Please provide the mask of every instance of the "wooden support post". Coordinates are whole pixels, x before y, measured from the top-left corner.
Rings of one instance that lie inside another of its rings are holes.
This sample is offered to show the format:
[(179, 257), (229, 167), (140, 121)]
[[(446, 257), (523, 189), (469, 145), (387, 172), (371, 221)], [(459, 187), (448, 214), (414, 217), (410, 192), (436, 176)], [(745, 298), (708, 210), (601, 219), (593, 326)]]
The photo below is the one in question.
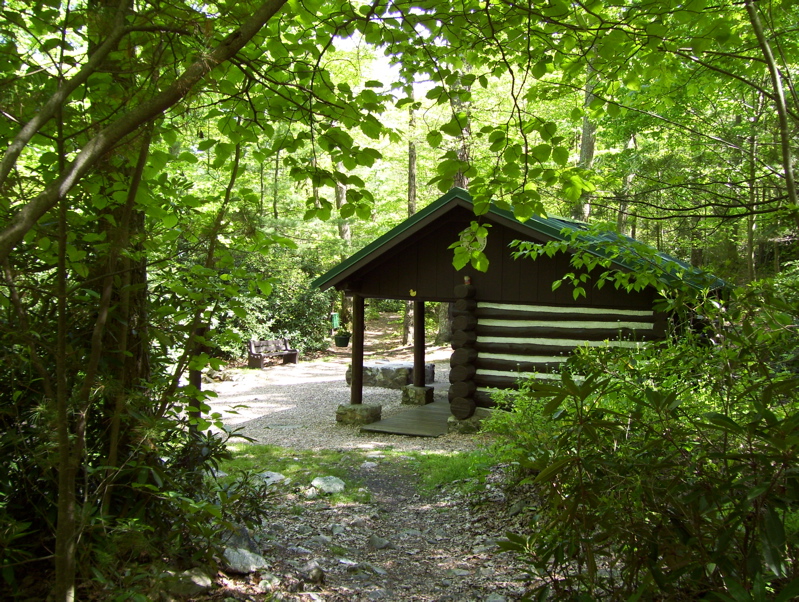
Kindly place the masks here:
[(363, 397), (363, 384), (364, 342), (365, 321), (364, 312), (364, 298), (360, 295), (354, 294), (352, 298), (353, 325), (352, 340), (352, 349), (351, 404), (356, 405), (362, 403)]
[(423, 387), (426, 385), (425, 378), (425, 332), (424, 301), (414, 300), (414, 356), (413, 385), (417, 387)]

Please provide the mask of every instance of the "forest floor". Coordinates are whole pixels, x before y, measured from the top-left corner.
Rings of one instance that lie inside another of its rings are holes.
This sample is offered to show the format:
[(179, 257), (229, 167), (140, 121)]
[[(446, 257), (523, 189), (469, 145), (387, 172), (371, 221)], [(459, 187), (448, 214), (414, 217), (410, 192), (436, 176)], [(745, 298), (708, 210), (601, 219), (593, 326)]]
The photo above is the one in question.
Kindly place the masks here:
[[(502, 467), (494, 467), (485, 479), (459, 479), (430, 491), (423, 491), (411, 457), (401, 453), (404, 449), (425, 450), (421, 453), (456, 453), (477, 448), (481, 437), (460, 439), (407, 437), (387, 434), (378, 447), (338, 446), (348, 476), (344, 480), (358, 485), (365, 501), (332, 502), (325, 496), (309, 496), (301, 487), (280, 489), (272, 499), (266, 531), (253, 535), (269, 565), (268, 569), (247, 575), (217, 574), (215, 589), (197, 600), (266, 600), (348, 602), (378, 600), (418, 602), (505, 602), (521, 599), (531, 584), (521, 562), (499, 549), (497, 543), (509, 531), (523, 531), (523, 524), (529, 520), (529, 508), (505, 487), (507, 479)], [(413, 348), (400, 345), (398, 317), (385, 314), (367, 324), (365, 350), (371, 358), (411, 361)], [(332, 348), (315, 361), (349, 362), (349, 348)], [(448, 349), (428, 348), (428, 358), (440, 352), (448, 357)], [(303, 433), (302, 440), (313, 439), (311, 434)]]

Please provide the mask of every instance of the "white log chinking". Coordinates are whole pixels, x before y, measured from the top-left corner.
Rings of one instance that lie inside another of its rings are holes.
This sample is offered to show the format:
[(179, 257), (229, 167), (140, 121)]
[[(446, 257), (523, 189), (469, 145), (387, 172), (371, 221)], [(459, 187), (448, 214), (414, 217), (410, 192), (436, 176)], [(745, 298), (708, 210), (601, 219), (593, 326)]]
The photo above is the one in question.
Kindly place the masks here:
[(494, 405), (489, 392), (496, 388), (516, 388), (519, 378), (547, 380), (560, 379), (559, 370), (575, 348), (584, 345), (595, 347), (607, 346), (632, 348), (647, 340), (660, 339), (663, 334), (657, 324), (657, 318), (653, 310), (598, 308), (594, 307), (526, 305), (478, 302), (475, 309), (477, 323), (473, 345), (478, 354), (474, 364), (476, 369), (473, 378), (477, 387), (474, 397), (477, 405), (485, 407)]

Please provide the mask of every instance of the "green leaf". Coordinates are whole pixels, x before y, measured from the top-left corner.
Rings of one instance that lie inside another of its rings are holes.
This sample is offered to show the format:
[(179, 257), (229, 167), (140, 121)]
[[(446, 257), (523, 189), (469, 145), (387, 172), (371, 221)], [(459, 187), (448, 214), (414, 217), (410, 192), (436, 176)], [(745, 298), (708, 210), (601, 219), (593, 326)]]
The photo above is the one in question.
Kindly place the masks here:
[(744, 434), (744, 429), (728, 416), (714, 412), (705, 413), (705, 418), (712, 424), (724, 430), (739, 434)]
[(470, 260), (472, 267), (481, 272), (487, 272), (489, 265), (489, 261), (486, 255), (482, 252), (472, 252)]
[(557, 146), (552, 149), (552, 158), (557, 165), (564, 166), (568, 163), (569, 159), (569, 150), (562, 146)]
[(355, 211), (357, 215), (360, 219), (367, 220), (371, 219), (372, 215), (372, 207), (367, 203), (359, 203), (356, 207)]
[(538, 483), (553, 480), (562, 469), (573, 461), (573, 459), (569, 457), (565, 458), (561, 458), (550, 464), (537, 475), (533, 482)]
[(779, 591), (777, 596), (774, 598), (774, 602), (787, 602), (799, 598), (799, 578), (792, 581)]
[(435, 130), (427, 133), (426, 139), (428, 143), (431, 147), (435, 148), (439, 147), (443, 140), (443, 136), (440, 131)]
[(548, 144), (540, 144), (536, 146), (531, 150), (532, 156), (540, 162), (544, 162), (548, 160), (552, 151), (552, 147)]
[(259, 289), (264, 296), (268, 296), (272, 294), (273, 287), (271, 282), (266, 280), (260, 280), (256, 282)]

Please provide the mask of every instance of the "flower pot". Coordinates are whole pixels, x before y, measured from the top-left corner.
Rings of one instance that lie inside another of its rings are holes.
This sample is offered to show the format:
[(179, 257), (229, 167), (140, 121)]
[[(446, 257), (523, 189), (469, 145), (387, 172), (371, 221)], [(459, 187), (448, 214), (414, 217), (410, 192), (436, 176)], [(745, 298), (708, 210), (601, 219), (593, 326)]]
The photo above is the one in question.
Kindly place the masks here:
[(338, 347), (348, 347), (351, 335), (347, 334), (346, 335), (342, 334), (335, 334), (334, 339), (335, 345)]

